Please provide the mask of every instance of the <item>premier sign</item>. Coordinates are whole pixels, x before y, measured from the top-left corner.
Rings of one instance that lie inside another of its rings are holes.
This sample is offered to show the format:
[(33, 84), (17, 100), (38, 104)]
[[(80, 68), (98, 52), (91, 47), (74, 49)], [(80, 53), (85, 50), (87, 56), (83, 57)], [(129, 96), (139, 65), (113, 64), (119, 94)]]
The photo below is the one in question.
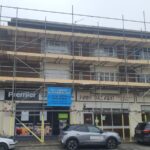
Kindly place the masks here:
[(13, 96), (14, 100), (38, 100), (39, 95), (38, 97), (38, 95), (39, 94), (33, 91), (14, 91), (16, 92), (9, 91), (5, 91), (5, 99), (7, 100), (11, 100)]

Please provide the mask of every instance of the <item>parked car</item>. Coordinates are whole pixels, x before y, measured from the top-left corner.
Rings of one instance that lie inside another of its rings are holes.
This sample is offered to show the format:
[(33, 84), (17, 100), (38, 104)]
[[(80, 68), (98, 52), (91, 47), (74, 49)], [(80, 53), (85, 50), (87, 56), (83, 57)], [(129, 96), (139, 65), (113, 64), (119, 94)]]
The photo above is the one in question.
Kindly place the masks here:
[(138, 123), (138, 124), (135, 129), (135, 135), (134, 138), (135, 136), (135, 141), (139, 143), (149, 143), (150, 141), (150, 122), (141, 122), (143, 123)]
[(103, 131), (100, 129), (92, 125), (71, 125), (64, 128), (60, 135), (60, 140), (62, 144), (63, 145), (69, 150), (77, 150), (79, 146), (84, 145), (105, 145), (107, 148), (112, 149), (116, 148), (121, 142), (121, 138), (120, 138), (119, 134), (118, 134), (114, 132), (107, 132)]
[(14, 149), (17, 142), (14, 140), (10, 138), (8, 138), (0, 137), (0, 150), (5, 150)]

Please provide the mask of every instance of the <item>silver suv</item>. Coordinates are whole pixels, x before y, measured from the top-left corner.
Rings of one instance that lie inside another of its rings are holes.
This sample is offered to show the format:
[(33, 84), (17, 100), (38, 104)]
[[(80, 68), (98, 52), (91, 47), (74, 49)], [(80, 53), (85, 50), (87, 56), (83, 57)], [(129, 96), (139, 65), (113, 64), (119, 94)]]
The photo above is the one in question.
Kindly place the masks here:
[(115, 149), (120, 143), (121, 145), (121, 139), (119, 135), (117, 133), (113, 132), (105, 132), (96, 127), (92, 125), (70, 125), (72, 126), (68, 126), (63, 129), (60, 135), (60, 140), (63, 145), (69, 150), (77, 150), (80, 145), (104, 145), (108, 148), (111, 149)]

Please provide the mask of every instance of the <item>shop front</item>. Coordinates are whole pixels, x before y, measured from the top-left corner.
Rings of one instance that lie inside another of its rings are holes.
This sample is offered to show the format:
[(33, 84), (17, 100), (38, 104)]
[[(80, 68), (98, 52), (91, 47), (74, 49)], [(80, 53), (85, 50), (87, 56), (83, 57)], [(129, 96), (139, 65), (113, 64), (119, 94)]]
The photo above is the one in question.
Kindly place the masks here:
[[(45, 137), (59, 134), (61, 129), (62, 128), (66, 125), (69, 124), (70, 117), (69, 113), (69, 109), (65, 107), (60, 107), (62, 108), (56, 107), (44, 107), (44, 109), (42, 109), (42, 104), (37, 104), (33, 103), (27, 104), (21, 103), (23, 104), (18, 104), (16, 108), (17, 112), (16, 111), (16, 116), (15, 133), (16, 136), (32, 136), (31, 131), (30, 133), (28, 129), (23, 126), (22, 127), (22, 123), (38, 136), (41, 136), (42, 118), (42, 111), (44, 114), (44, 133)], [(20, 121), (17, 121), (18, 120)]]
[(57, 87), (48, 87), (47, 92), (47, 100), (43, 102), (40, 100), (36, 101), (32, 100), (32, 101), (21, 102), (17, 102), (16, 107), (16, 114), (15, 131), (15, 135), (18, 137), (26, 137), (31, 136), (34, 134), (39, 137), (42, 135), (44, 129), (44, 136), (47, 137), (54, 135), (58, 135), (60, 133), (61, 129), (65, 127), (66, 125), (70, 123), (70, 110), (72, 95), (72, 90), (71, 88)]
[[(130, 94), (117, 94), (119, 93), (113, 94), (106, 94), (108, 93), (98, 94), (87, 91), (78, 91), (77, 94), (77, 101), (74, 105), (75, 109), (77, 109), (78, 110), (76, 122), (87, 124), (91, 124), (95, 125), (104, 130), (109, 131), (114, 131), (118, 133), (123, 139), (130, 139), (131, 135), (130, 134), (130, 111), (131, 107), (130, 106), (135, 102), (135, 98), (134, 95)], [(75, 115), (74, 113), (72, 116)], [(74, 120), (71, 121), (75, 122)]]
[(86, 108), (83, 113), (83, 116), (84, 124), (91, 124), (95, 125), (100, 128), (107, 131), (114, 131), (118, 133), (119, 133), (120, 136), (125, 139), (129, 139), (130, 138), (130, 134), (129, 117), (129, 111), (126, 109), (120, 110), (122, 109), (112, 109), (108, 108), (98, 109), (89, 109), (89, 107), (87, 111)]

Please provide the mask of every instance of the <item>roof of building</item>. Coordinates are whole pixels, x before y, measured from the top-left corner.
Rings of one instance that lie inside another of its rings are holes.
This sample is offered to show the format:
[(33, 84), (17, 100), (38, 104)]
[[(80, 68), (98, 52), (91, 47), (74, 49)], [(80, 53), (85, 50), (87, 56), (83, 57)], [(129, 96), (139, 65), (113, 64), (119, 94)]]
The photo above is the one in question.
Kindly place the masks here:
[(150, 38), (150, 32), (145, 32), (134, 30), (126, 30), (114, 28), (102, 27), (90, 26), (82, 25), (78, 25), (74, 24), (72, 27), (72, 24), (67, 23), (51, 22), (46, 22), (46, 25), (44, 21), (39, 21), (27, 19), (20, 19), (12, 18), (8, 23), (9, 26), (16, 26), (16, 21), (18, 27), (23, 27), (37, 29), (44, 29), (56, 31), (72, 32), (73, 31), (77, 33), (97, 34), (103, 35), (116, 36), (124, 36), (128, 37), (143, 38)]

